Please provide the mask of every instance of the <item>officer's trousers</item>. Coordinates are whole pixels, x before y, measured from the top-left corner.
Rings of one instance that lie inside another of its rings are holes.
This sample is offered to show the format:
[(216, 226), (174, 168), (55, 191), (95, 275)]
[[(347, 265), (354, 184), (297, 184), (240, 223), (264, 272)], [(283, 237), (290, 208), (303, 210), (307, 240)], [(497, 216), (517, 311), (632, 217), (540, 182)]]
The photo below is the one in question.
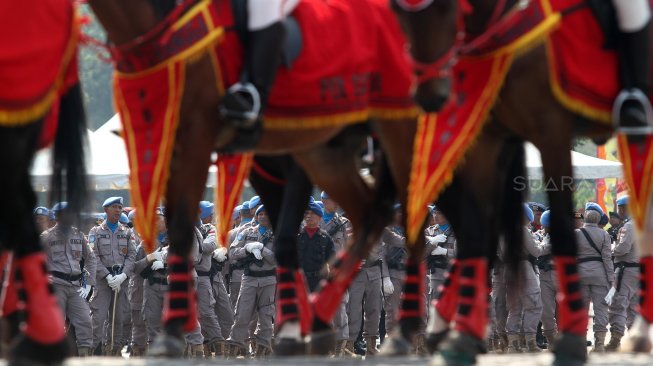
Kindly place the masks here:
[(542, 304), (542, 314), (541, 318), (543, 334), (557, 333), (556, 312), (557, 277), (555, 274), (555, 270), (545, 271), (540, 269), (540, 284)]
[(221, 274), (216, 274), (212, 283), (213, 295), (216, 301), (215, 302), (214, 311), (218, 320), (223, 338), (227, 340), (234, 322), (234, 311), (228, 294), (227, 294)]
[(382, 294), (381, 290), (382, 282), (380, 277), (374, 280), (368, 280), (365, 275), (365, 281), (353, 281), (349, 290), (349, 340), (354, 341), (357, 339), (363, 317), (362, 311), (364, 307), (364, 322), (363, 337), (379, 336), (379, 324), (381, 315), (382, 303)]
[(628, 315), (629, 311), (634, 311), (638, 303), (639, 277), (639, 268), (624, 268), (624, 275), (621, 284), (621, 288), (613, 297), (612, 303), (609, 307), (609, 322), (611, 327), (610, 331), (623, 335), (628, 324)]
[(250, 281), (245, 277), (241, 283), (240, 292), (237, 302), (234, 322), (229, 339), (230, 342), (244, 348), (249, 331), (249, 324), (258, 311), (258, 325), (255, 336), (257, 344), (271, 349), (271, 341), (273, 330), (273, 322), (275, 310), (275, 283), (259, 287), (256, 280)]
[(59, 305), (66, 319), (72, 324), (75, 329), (77, 347), (93, 347), (92, 319), (91, 321), (89, 304), (83, 299), (79, 295), (77, 291), (79, 287), (71, 285), (66, 285), (53, 283), (53, 289)]
[(199, 320), (203, 337), (207, 342), (224, 341), (220, 325), (215, 311), (216, 301), (214, 297), (213, 290), (210, 277), (206, 276), (199, 276), (197, 280), (197, 298), (198, 304)]
[(608, 305), (604, 300), (609, 290), (609, 286), (606, 279), (606, 285), (590, 285), (581, 283), (581, 293), (585, 307), (589, 312), (589, 303), (592, 302), (594, 314), (593, 325), (593, 332), (607, 332), (608, 318)]

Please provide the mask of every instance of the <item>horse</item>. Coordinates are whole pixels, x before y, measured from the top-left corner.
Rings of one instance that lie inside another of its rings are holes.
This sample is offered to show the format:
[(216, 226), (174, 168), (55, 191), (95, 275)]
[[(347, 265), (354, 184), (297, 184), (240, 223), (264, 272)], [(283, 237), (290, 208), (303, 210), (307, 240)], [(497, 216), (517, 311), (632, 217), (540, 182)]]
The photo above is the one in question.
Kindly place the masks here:
[[(547, 45), (537, 44), (512, 59), (485, 129), (502, 130), (496, 138), (505, 140), (530, 141), (541, 151), (545, 180), (556, 183), (557, 189), (547, 191), (551, 209), (551, 233), (552, 251), (559, 283), (558, 306), (559, 331), (563, 334), (554, 342), (555, 364), (581, 364), (586, 361), (585, 336), (587, 325), (587, 313), (578, 292), (578, 275), (576, 261), (576, 248), (572, 223), (572, 186), (563, 182), (573, 175), (570, 155), (571, 139), (576, 135), (586, 136), (599, 141), (606, 141), (614, 131), (607, 118), (602, 118), (560, 98), (560, 92), (551, 86), (552, 74), (548, 64), (551, 60)], [(457, 82), (455, 74), (442, 73), (443, 60), (461, 56), (462, 51), (473, 53), (475, 48), (469, 46), (493, 37), (503, 19), (514, 9), (516, 1), (499, 1), (472, 0), (467, 2), (448, 1), (436, 2), (417, 2), (415, 7), (407, 7), (400, 1), (394, 1), (394, 9), (411, 43), (411, 55), (421, 67), (417, 72), (429, 71), (426, 80), (450, 75)], [(484, 314), (472, 329), (456, 325), (457, 332), (450, 332), (440, 346), (446, 364), (471, 364), (482, 349), (479, 342), (485, 335), (484, 327), (487, 320)], [(466, 297), (461, 289), (464, 283), (455, 284), (459, 269), (452, 268), (451, 285), (444, 288), (435, 307), (438, 315), (448, 324), (454, 320), (451, 304)], [(650, 351), (650, 342), (646, 333), (649, 323), (651, 307), (644, 299), (634, 339), (627, 348), (632, 351)], [(642, 258), (650, 258), (653, 248), (648, 242), (652, 228), (649, 212), (645, 212), (644, 224), (638, 231), (637, 242)], [(458, 247), (470, 247), (468, 254), (477, 259), (487, 257), (487, 251), (482, 242), (474, 243), (459, 238)], [(583, 9), (588, 12), (586, 3), (576, 5), (562, 3), (560, 11), (563, 26), (570, 14)], [(429, 112), (440, 96), (425, 86), (420, 99), (429, 101), (420, 105)], [(443, 17), (443, 12), (450, 15), (450, 24), (440, 24), (428, 20)], [(481, 301), (464, 310), (474, 312), (474, 308), (486, 308), (486, 301)], [(433, 42), (433, 35), (449, 35), (448, 41)], [(432, 334), (431, 340), (441, 341), (443, 334)], [(492, 218), (482, 214), (481, 222), (491, 222)], [(647, 289), (649, 279), (642, 277), (642, 287)], [(488, 203), (478, 195), (478, 202), (482, 207)], [(642, 259), (642, 267), (647, 268), (649, 259)], [(465, 300), (458, 308), (458, 315), (467, 303)], [(476, 185), (479, 181), (470, 180), (467, 184)], [(637, 140), (628, 140), (630, 144), (642, 143)], [(513, 181), (508, 190), (516, 189)], [(615, 73), (614, 68), (602, 72)], [(461, 231), (452, 222), (455, 232)], [(494, 235), (491, 231), (482, 235)]]
[[(396, 195), (405, 208), (407, 180), (410, 174), (411, 153), (406, 147), (412, 145), (416, 129), (415, 114), (409, 94), (399, 95), (410, 88), (410, 73), (403, 57), (403, 45), (387, 39), (378, 39), (385, 53), (383, 59), (399, 60), (383, 69), (383, 75), (408, 75), (390, 107), (389, 113), (350, 113), (349, 126), (325, 123), (326, 119), (308, 119), (305, 123), (315, 123), (315, 128), (292, 130), (267, 127), (252, 150), (258, 155), (255, 166), (250, 179), (261, 196), (275, 229), (275, 254), (278, 264), (278, 284), (285, 283), (295, 291), (296, 307), (279, 307), (277, 330), (285, 325), (282, 320), (301, 322), (301, 336), (313, 332), (311, 353), (323, 354), (332, 348), (331, 321), (337, 310), (340, 300), (357, 271), (358, 264), (377, 241), (385, 225), (390, 219)], [(128, 121), (138, 113), (128, 106), (120, 82), (129, 83), (133, 75), (120, 69), (121, 65), (137, 65), (134, 54), (140, 46), (157, 44), (176, 19), (188, 19), (197, 14), (218, 13), (215, 37), (221, 39), (215, 53), (211, 47), (189, 54), (181, 66), (170, 66), (168, 82), (184, 86), (181, 95), (170, 93), (175, 102), (166, 115), (180, 115), (179, 125), (171, 127), (175, 136), (167, 150), (170, 157), (168, 174), (163, 176), (169, 233), (171, 245), (168, 258), (171, 282), (164, 313), (165, 334), (157, 340), (159, 347), (150, 347), (150, 353), (159, 356), (179, 356), (181, 351), (171, 346), (170, 337), (181, 338), (184, 330), (195, 326), (192, 287), (188, 282), (188, 258), (198, 202), (201, 198), (212, 151), (224, 151), (239, 131), (222, 118), (218, 108), (227, 86), (236, 82), (241, 68), (240, 41), (235, 30), (230, 3), (224, 0), (188, 2), (176, 7), (174, 1), (153, 2), (146, 0), (123, 2), (109, 2), (90, 0), (89, 4), (107, 32), (119, 71), (117, 99), (126, 131), (135, 127)], [(296, 257), (296, 234), (308, 201), (311, 182), (320, 186), (346, 210), (354, 228), (356, 245), (337, 259), (329, 277), (308, 304), (305, 287)], [(376, 187), (370, 187), (358, 174), (355, 153), (366, 132), (357, 126), (367, 121), (378, 137), (387, 158), (382, 165)], [(368, 3), (359, 2), (356, 6), (368, 6), (369, 14), (358, 13), (361, 24), (369, 24), (365, 17), (377, 14), (384, 20), (382, 28), (400, 35), (398, 25), (384, 2), (374, 0)], [(302, 341), (295, 339), (280, 342), (276, 349), (277, 354), (301, 352)], [(419, 269), (420, 255), (415, 254), (410, 263), (412, 281), (423, 282), (423, 271)], [(371, 81), (377, 93), (379, 85), (374, 77), (355, 75), (354, 80), (363, 80), (363, 94)], [(162, 108), (151, 107), (141, 111), (145, 119), (161, 113)], [(132, 93), (135, 99), (148, 100), (150, 89)], [(407, 292), (418, 298), (418, 286), (412, 286)], [(265, 123), (269, 123), (272, 110), (268, 109)], [(175, 58), (179, 50), (172, 49), (169, 56)], [(299, 6), (316, 6), (317, 3), (305, 2)], [(327, 85), (333, 87), (334, 80), (324, 80)], [(413, 310), (409, 317), (421, 319)], [(284, 108), (277, 108), (275, 113), (282, 114)], [(340, 81), (335, 80), (336, 93)], [(132, 148), (127, 137), (128, 152)], [(334, 90), (326, 89), (327, 97)], [(146, 214), (147, 208), (136, 211)], [(295, 80), (288, 76), (287, 84)], [(170, 301), (173, 297), (184, 301)]]
[(6, 327), (3, 342), (10, 342), (7, 356), (11, 365), (59, 365), (72, 351), (64, 329), (63, 314), (48, 282), (45, 256), (41, 250), (39, 235), (33, 216), (36, 198), (31, 186), (30, 167), (37, 150), (53, 142), (53, 170), (50, 199), (60, 201), (64, 196), (70, 205), (65, 222), (71, 223), (83, 206), (87, 192), (84, 159), (84, 139), (86, 128), (81, 89), (77, 78), (76, 55), (78, 43), (78, 20), (73, 4), (69, 1), (48, 1), (4, 2), (1, 6), (3, 34), (7, 34), (0, 52), (2, 88), (0, 92), (0, 150), (5, 157), (0, 163), (0, 167), (6, 174), (1, 183), (3, 211), (0, 229), (3, 275), (2, 315)]

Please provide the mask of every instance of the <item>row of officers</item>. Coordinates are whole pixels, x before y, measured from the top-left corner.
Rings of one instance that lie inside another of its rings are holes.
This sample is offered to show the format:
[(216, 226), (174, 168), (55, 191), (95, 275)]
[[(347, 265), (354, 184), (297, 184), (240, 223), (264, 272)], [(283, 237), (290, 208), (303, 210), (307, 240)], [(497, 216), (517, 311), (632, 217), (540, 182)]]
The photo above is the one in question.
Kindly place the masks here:
[[(102, 204), (106, 218), (86, 234), (76, 229), (65, 230), (56, 224), (56, 217), (65, 207), (65, 203), (57, 204), (51, 211), (55, 216), (54, 226), (46, 229), (41, 217), (50, 214), (46, 208), (35, 209), (36, 220), (43, 225), (42, 243), (46, 251), (54, 290), (76, 342), (79, 357), (93, 354), (118, 355), (127, 345), (131, 356), (141, 356), (162, 328), (163, 295), (167, 289), (166, 263), (168, 242), (164, 208), (158, 208), (157, 250), (147, 255), (141, 246), (138, 234), (133, 228), (134, 210), (125, 218), (122, 197), (111, 197)], [(229, 233), (230, 248), (217, 247), (212, 203), (201, 201), (192, 254), (194, 264), (199, 316), (196, 330), (185, 335), (188, 357), (247, 356), (266, 357), (273, 352), (276, 277), (272, 228), (264, 207), (257, 196), (235, 208), (234, 227)], [(381, 241), (369, 255), (342, 302), (333, 324), (338, 341), (333, 353), (337, 357), (356, 357), (355, 341), (363, 337), (366, 355), (376, 355), (379, 336), (394, 329), (404, 275), (403, 264), (406, 254), (401, 212), (397, 206), (393, 224), (385, 228)], [(535, 330), (540, 319), (547, 338), (555, 336), (555, 305), (546, 291), (555, 291), (550, 262), (547, 266), (548, 235), (546, 231), (548, 214), (534, 206), (524, 228), (529, 240), (525, 250), (532, 256), (524, 263), (525, 287), (510, 286), (510, 275), (504, 278), (500, 264), (494, 267), (492, 302), (492, 328), (488, 341), (491, 348), (508, 351), (535, 350), (534, 341)], [(613, 344), (623, 335), (636, 303), (637, 269), (629, 264), (639, 262), (634, 253), (632, 226), (627, 219), (621, 230), (613, 252), (610, 236), (593, 222), (593, 205), (585, 212), (584, 232), (578, 237), (581, 280), (585, 297), (594, 304), (596, 348), (604, 343), (598, 341), (608, 324), (607, 296), (612, 287), (616, 288), (609, 307)], [(352, 239), (352, 226), (338, 211), (337, 204), (323, 192), (321, 201), (310, 201), (298, 238), (299, 259), (311, 292), (328, 272), (328, 261), (337, 251), (346, 247)], [(426, 230), (427, 245), (428, 289), (424, 300), (434, 301), (439, 286), (443, 283), (449, 262), (456, 254), (455, 236), (443, 214), (433, 207), (430, 227)], [(603, 253), (588, 256), (602, 260), (583, 260), (590, 238)], [(423, 334), (416, 339), (414, 350), (419, 354), (426, 354)], [(602, 267), (604, 282), (598, 285), (597, 265), (604, 263), (604, 258), (610, 263)], [(615, 256), (618, 281), (615, 281), (611, 255)], [(627, 203), (621, 200), (620, 213), (625, 217)], [(596, 304), (602, 295), (606, 308)], [(521, 288), (522, 294), (510, 293), (515, 288)], [(586, 269), (594, 274), (585, 277)]]

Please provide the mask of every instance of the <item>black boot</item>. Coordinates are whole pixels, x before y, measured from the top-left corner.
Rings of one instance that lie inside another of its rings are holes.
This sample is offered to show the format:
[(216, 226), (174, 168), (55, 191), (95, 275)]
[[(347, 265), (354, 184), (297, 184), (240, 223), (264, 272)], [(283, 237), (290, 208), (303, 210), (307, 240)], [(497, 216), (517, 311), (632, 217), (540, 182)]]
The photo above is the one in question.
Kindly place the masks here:
[(613, 115), (618, 131), (627, 135), (641, 135), (653, 133), (653, 113), (648, 97), (651, 80), (651, 20), (642, 29), (631, 33), (622, 32), (619, 49), (620, 77), (623, 88), (615, 102)]
[(261, 128), (260, 118), (267, 102), (267, 98), (281, 61), (284, 41), (286, 34), (285, 27), (282, 22), (277, 22), (261, 30), (249, 32), (247, 36), (245, 59), (245, 74), (242, 82), (236, 84), (230, 88), (224, 98), (221, 113), (233, 126), (239, 129), (241, 133), (258, 133), (254, 131)]

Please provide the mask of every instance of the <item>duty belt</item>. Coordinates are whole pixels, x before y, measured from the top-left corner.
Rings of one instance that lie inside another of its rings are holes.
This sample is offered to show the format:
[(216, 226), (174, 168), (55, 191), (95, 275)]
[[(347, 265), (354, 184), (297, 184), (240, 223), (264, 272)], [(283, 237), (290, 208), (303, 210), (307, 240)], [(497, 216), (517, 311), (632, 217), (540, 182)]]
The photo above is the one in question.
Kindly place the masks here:
[(616, 263), (615, 264), (615, 268), (620, 269), (620, 270), (617, 275), (617, 280), (616, 291), (619, 292), (620, 290), (625, 270), (623, 269), (628, 268), (639, 268), (640, 264), (639, 263), (627, 262), (618, 262)]
[(427, 258), (427, 265), (429, 269), (430, 273), (435, 273), (437, 269), (447, 269), (448, 265), (448, 257), (445, 255), (429, 255)]
[(276, 276), (276, 269), (259, 271), (252, 270), (248, 268), (245, 268), (244, 273), (246, 276), (255, 277), (261, 277)]
[(197, 275), (203, 277), (212, 277), (212, 275), (211, 271), (204, 271), (196, 270)]
[(598, 262), (602, 262), (604, 258), (596, 256), (594, 257), (590, 257), (578, 258), (577, 261), (578, 264), (582, 263), (595, 261)]
[(363, 267), (368, 268), (370, 268), (376, 266), (381, 265), (382, 261), (382, 259), (377, 259), (377, 260), (372, 262), (368, 262), (366, 261), (363, 265)]
[(552, 257), (549, 253), (548, 255), (545, 255), (538, 257), (537, 265), (540, 270), (543, 271), (547, 272), (553, 270), (553, 266), (551, 262)]
[(114, 275), (120, 274), (122, 273), (123, 267), (120, 265), (114, 265), (110, 267), (105, 267), (110, 274), (116, 276)]
[(51, 271), (51, 274), (55, 277), (69, 282), (80, 281), (82, 278), (82, 274), (74, 275), (66, 274), (62, 272), (55, 271)]
[(168, 282), (166, 278), (159, 278), (151, 276), (151, 277), (148, 278), (148, 282), (150, 286), (155, 285), (153, 284), (168, 285)]
[(390, 269), (402, 271), (406, 270), (405, 269), (405, 264), (403, 263), (394, 263), (390, 262), (387, 265), (389, 270)]

